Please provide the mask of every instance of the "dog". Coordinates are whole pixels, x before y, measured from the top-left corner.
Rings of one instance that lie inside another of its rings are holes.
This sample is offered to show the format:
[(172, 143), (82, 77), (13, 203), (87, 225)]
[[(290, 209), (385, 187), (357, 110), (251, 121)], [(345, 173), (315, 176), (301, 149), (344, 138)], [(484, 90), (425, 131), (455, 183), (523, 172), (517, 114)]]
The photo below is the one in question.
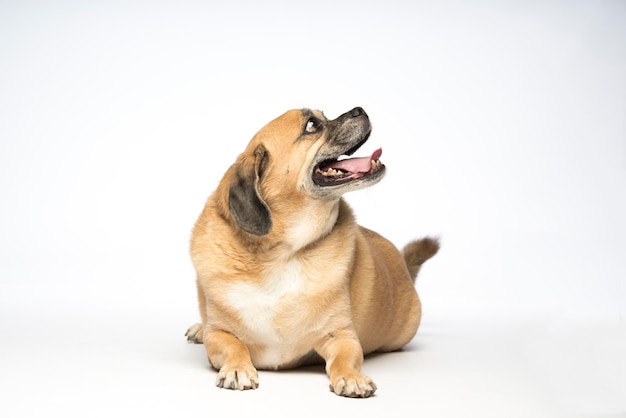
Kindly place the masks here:
[(242, 390), (258, 388), (258, 370), (275, 370), (324, 363), (333, 393), (348, 397), (369, 397), (378, 389), (372, 379), (360, 373), (365, 354), (399, 350), (415, 336), (421, 319), (421, 305), (414, 283), (422, 264), (439, 251), (439, 239), (427, 237), (411, 242), (400, 251), (382, 236), (357, 224), (351, 209), (342, 197), (344, 193), (374, 185), (384, 177), (386, 166), (380, 162), (381, 148), (362, 158), (345, 158), (356, 152), (369, 138), (371, 130), (370, 118), (362, 108), (357, 107), (330, 121), (321, 111), (305, 109), (290, 110), (269, 123), (256, 134), (226, 173), (207, 201), (192, 231), (190, 243), (191, 259), (197, 274), (198, 301), (202, 322), (189, 327), (186, 334), (189, 341), (203, 343), (210, 363), (217, 371), (217, 387)]

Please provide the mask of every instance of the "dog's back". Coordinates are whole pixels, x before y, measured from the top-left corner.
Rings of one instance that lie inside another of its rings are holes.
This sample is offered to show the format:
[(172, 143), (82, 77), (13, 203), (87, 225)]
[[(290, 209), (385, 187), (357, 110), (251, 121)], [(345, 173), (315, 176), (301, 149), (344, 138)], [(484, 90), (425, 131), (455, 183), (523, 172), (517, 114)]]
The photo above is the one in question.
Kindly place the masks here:
[[(421, 303), (414, 285), (415, 279), (422, 264), (437, 253), (440, 246), (435, 238), (425, 238), (411, 242), (401, 252), (389, 241), (379, 234), (364, 227), (358, 227), (357, 247), (355, 267), (350, 286), (353, 316), (364, 354), (376, 351), (393, 351), (401, 348), (415, 336), (421, 320)], [(365, 276), (371, 280), (364, 280)]]

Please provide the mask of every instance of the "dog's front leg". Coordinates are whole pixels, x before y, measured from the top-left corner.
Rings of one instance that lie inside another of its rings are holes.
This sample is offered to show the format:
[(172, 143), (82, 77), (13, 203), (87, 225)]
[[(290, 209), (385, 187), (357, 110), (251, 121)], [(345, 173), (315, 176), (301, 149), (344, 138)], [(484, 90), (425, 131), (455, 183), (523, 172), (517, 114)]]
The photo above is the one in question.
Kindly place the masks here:
[(252, 363), (248, 347), (241, 341), (233, 335), (227, 332), (219, 330), (206, 330), (204, 334), (204, 345), (210, 362), (213, 367), (219, 370), (215, 385), (222, 388), (243, 390), (250, 389), (256, 389), (258, 386), (258, 373)]
[(360, 371), (363, 361), (363, 355), (362, 348), (354, 331), (347, 330), (333, 332), (326, 335), (315, 350), (323, 357), (326, 363), (326, 370), (330, 380), (330, 390), (339, 395), (349, 397), (369, 397), (375, 392), (377, 388), (373, 381), (368, 377), (361, 374)]

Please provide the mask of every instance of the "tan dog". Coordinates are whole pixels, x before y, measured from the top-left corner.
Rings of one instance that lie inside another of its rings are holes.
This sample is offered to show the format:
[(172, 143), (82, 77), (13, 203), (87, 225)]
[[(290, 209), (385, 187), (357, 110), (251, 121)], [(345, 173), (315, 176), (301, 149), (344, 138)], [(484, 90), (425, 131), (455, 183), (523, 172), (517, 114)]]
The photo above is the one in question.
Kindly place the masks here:
[(257, 369), (282, 369), (325, 361), (332, 392), (351, 397), (368, 397), (377, 390), (373, 381), (360, 373), (364, 353), (398, 350), (414, 337), (420, 322), (422, 307), (413, 283), (421, 264), (436, 253), (439, 247), (437, 240), (427, 238), (409, 243), (401, 253), (385, 238), (356, 224), (352, 211), (341, 197), (346, 192), (372, 185), (381, 180), (385, 172), (378, 149), (369, 157), (338, 160), (340, 156), (351, 155), (368, 139), (371, 129), (369, 118), (361, 108), (356, 108), (330, 121), (319, 111), (291, 110), (268, 124), (254, 136), (245, 150), (228, 170), (216, 190), (209, 198), (193, 230), (191, 241), (191, 257), (197, 273), (198, 296), (202, 323), (191, 326), (186, 335), (190, 341), (204, 344), (211, 365), (218, 370), (217, 386), (232, 389), (252, 389), (258, 386)]

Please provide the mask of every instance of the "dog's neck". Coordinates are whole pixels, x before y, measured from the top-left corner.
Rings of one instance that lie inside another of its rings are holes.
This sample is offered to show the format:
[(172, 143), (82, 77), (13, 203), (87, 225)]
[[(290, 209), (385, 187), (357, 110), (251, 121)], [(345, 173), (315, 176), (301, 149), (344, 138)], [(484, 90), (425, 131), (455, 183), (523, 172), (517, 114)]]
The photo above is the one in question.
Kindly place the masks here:
[(336, 224), (342, 204), (340, 200), (324, 202), (324, 201), (310, 200), (303, 208), (293, 215), (284, 228), (284, 241), (290, 248), (293, 253), (297, 252), (329, 234)]
[(239, 230), (240, 239), (244, 241), (249, 252), (258, 254), (279, 252), (282, 258), (289, 258), (305, 248), (310, 247), (333, 232), (336, 224), (340, 221), (344, 225), (355, 223), (352, 210), (342, 199), (331, 201), (311, 201), (300, 210), (288, 216), (275, 216), (276, 220), (270, 233), (264, 236), (254, 236)]

